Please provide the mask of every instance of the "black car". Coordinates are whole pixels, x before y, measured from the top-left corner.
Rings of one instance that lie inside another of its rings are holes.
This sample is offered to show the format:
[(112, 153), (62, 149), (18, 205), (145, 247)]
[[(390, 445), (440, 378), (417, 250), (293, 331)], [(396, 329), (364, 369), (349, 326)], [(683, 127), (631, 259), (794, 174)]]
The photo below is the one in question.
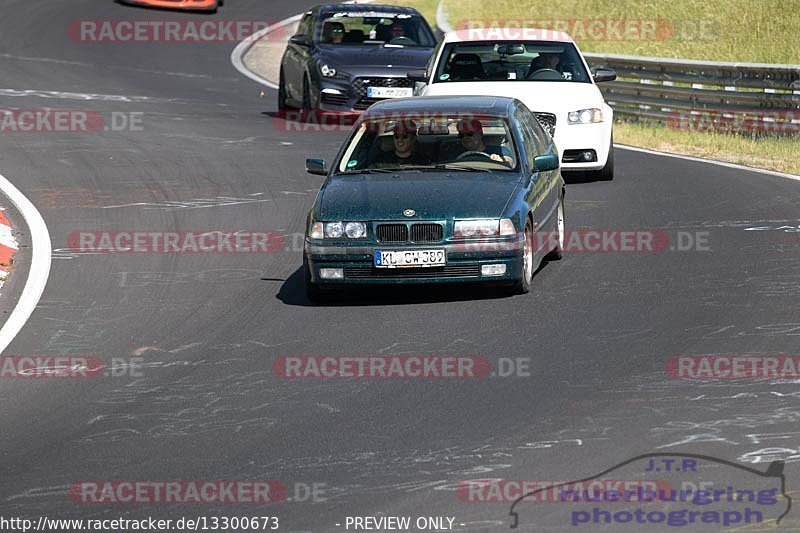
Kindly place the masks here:
[(348, 112), (365, 110), (375, 102), (389, 98), (412, 97), (413, 81), (407, 78), (408, 70), (425, 68), (436, 44), (436, 39), (429, 25), (419, 12), (411, 8), (394, 6), (339, 4), (316, 6), (302, 16), (297, 33), (291, 37), (281, 62), (279, 93), (279, 109), (294, 107), (306, 110), (315, 110)]

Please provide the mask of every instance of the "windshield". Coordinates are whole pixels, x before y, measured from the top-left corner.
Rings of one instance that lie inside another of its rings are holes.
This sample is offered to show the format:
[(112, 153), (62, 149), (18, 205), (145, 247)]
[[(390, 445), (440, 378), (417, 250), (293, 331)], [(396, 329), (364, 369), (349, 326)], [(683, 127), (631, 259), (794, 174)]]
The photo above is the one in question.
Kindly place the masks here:
[(427, 24), (421, 16), (402, 13), (374, 13), (359, 11), (322, 14), (315, 33), (315, 42), (322, 44), (346, 45), (381, 44), (396, 46), (421, 47), (434, 47), (436, 43), (434, 37)]
[(454, 43), (447, 46), (439, 63), (433, 82), (438, 83), (484, 81), (551, 81), (591, 83), (590, 78), (577, 50), (573, 44), (564, 42), (530, 41), (519, 42), (499, 41), (501, 42)]
[(349, 142), (337, 167), (338, 173), (365, 173), (390, 170), (405, 171), (425, 170), (500, 171), (511, 171), (517, 168), (517, 153), (507, 121), (499, 117), (479, 117), (462, 114), (437, 115), (416, 115), (368, 120), (362, 123)]

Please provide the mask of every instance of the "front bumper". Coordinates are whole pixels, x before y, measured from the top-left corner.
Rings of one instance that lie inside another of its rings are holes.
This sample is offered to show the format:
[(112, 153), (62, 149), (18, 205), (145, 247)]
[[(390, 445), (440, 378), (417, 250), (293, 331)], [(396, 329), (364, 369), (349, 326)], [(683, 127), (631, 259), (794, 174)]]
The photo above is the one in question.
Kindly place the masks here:
[[(454, 283), (511, 283), (522, 278), (522, 243), (512, 240), (461, 243), (385, 245), (375, 244), (324, 244), (306, 239), (305, 254), (312, 282), (322, 287), (364, 285)], [(445, 249), (447, 264), (443, 267), (405, 268), (375, 268), (373, 256), (376, 249), (385, 250), (400, 250)], [(322, 279), (319, 274), (319, 268), (341, 268), (344, 272), (344, 279)], [(507, 270), (501, 275), (481, 275), (481, 265), (504, 264)]]
[[(611, 140), (611, 121), (607, 120), (599, 123), (568, 125), (565, 118), (559, 117), (559, 124), (554, 138), (563, 170), (598, 170), (604, 167), (608, 159)], [(564, 162), (564, 152), (569, 151), (590, 151), (591, 149), (596, 153), (596, 161), (588, 162)]]
[(413, 88), (413, 83), (405, 77), (395, 76), (360, 76), (349, 80), (341, 80), (326, 78), (320, 79), (319, 109), (325, 111), (352, 112), (362, 112), (374, 104), (387, 98), (372, 98), (367, 95), (369, 86), (395, 88)]

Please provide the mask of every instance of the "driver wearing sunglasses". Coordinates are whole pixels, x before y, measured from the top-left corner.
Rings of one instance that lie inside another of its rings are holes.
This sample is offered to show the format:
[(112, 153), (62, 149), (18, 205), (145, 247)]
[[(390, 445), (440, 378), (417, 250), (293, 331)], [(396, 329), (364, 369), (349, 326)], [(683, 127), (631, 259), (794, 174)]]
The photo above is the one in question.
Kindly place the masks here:
[(412, 120), (405, 120), (396, 122), (393, 128), (393, 145), (394, 149), (380, 154), (376, 159), (376, 163), (383, 166), (412, 165), (427, 165), (431, 164), (430, 160), (420, 153), (417, 142), (417, 124)]
[(325, 42), (329, 44), (342, 44), (345, 32), (345, 28), (343, 24), (338, 22), (332, 22), (326, 24), (325, 28), (326, 36)]

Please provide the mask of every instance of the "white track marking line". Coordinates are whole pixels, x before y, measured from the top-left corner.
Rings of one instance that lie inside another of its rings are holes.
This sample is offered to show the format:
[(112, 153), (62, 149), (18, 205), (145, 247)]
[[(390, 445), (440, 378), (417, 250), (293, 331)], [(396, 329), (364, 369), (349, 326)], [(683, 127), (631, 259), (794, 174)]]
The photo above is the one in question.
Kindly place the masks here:
[(247, 77), (272, 89), (277, 90), (280, 86), (256, 74), (247, 68), (244, 64), (243, 59), (246, 54), (255, 43), (269, 33), (298, 21), (302, 18), (303, 14), (299, 14), (281, 21), (255, 33), (239, 43), (234, 49), (231, 54), (231, 61), (234, 67), (242, 74)]
[(615, 142), (614, 147), (637, 152), (660, 156), (716, 165), (744, 171), (752, 172), (785, 178), (793, 180), (800, 181), (800, 176), (791, 174), (745, 166), (733, 163), (726, 162), (679, 154), (675, 154), (663, 152), (632, 146), (617, 144)]
[(17, 303), (0, 330), (0, 355), (7, 348), (25, 324), (37, 305), (47, 283), (51, 264), (51, 240), (44, 220), (34, 205), (6, 178), (0, 173), (0, 190), (12, 203), (22, 215), (30, 232), (32, 244), (31, 262), (27, 280)]
[[(234, 67), (243, 75), (274, 90), (278, 90), (279, 86), (275, 83), (256, 74), (247, 68), (244, 64), (243, 59), (246, 54), (255, 43), (266, 35), (276, 30), (299, 21), (305, 13), (301, 13), (278, 22), (254, 33), (239, 43), (232, 52), (230, 59)], [(343, 3), (350, 4), (365, 4), (372, 3), (373, 0), (352, 0)]]

